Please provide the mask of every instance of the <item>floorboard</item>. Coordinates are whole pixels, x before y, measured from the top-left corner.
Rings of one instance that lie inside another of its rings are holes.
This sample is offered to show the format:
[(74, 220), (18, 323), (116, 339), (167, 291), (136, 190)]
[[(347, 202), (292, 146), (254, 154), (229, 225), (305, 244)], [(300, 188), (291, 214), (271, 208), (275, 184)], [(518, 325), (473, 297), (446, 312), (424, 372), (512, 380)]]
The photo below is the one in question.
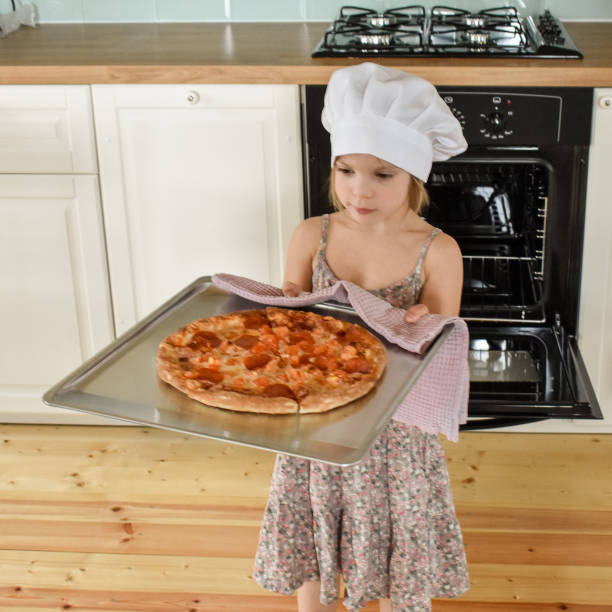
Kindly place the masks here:
[[(296, 611), (295, 597), (272, 594), (259, 588), (250, 577), (274, 456), (264, 451), (149, 428), (0, 425), (0, 610), (8, 612), (47, 612), (60, 610), (136, 612)], [(454, 499), (464, 534), (472, 587), (459, 599), (434, 601), (433, 612), (610, 612), (612, 608), (612, 436), (583, 434), (533, 434), (469, 432), (456, 444), (444, 441)], [(364, 608), (366, 612), (379, 609), (373, 601)]]

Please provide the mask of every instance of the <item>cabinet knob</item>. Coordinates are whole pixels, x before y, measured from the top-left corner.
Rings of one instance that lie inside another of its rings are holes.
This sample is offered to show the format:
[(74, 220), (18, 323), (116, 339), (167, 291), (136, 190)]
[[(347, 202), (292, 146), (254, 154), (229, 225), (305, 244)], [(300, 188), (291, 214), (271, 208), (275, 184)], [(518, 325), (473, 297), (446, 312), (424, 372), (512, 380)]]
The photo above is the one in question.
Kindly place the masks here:
[(200, 94), (196, 91), (188, 91), (186, 95), (186, 101), (190, 104), (194, 104), (198, 103), (200, 99)]
[(612, 96), (603, 96), (599, 98), (598, 103), (601, 108), (606, 108), (604, 109), (612, 108)]

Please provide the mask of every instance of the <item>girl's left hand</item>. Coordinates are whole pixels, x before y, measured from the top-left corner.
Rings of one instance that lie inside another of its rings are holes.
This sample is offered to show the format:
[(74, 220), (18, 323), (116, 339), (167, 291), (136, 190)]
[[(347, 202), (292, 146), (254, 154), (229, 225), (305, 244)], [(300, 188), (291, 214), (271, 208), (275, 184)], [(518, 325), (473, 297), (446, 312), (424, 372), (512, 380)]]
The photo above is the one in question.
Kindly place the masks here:
[(418, 321), (421, 317), (429, 313), (428, 307), (424, 304), (416, 304), (407, 309), (405, 316), (405, 321), (408, 323), (414, 323)]
[(299, 296), (301, 292), (301, 288), (296, 284), (291, 282), (285, 281), (282, 286), (282, 292), (285, 297), (295, 297)]

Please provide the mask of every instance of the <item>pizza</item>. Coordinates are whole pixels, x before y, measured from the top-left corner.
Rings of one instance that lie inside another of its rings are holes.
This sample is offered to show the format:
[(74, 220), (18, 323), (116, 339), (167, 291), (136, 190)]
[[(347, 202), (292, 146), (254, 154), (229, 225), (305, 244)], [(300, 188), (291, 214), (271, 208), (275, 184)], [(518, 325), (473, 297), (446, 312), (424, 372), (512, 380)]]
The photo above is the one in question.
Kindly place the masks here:
[(348, 403), (368, 393), (382, 376), (386, 362), (386, 349), (380, 340), (362, 326), (310, 311), (267, 307), (263, 309), (232, 312), (195, 320), (164, 339), (159, 345), (156, 362), (158, 377), (193, 399), (208, 405), (237, 411), (276, 414), (324, 412)]

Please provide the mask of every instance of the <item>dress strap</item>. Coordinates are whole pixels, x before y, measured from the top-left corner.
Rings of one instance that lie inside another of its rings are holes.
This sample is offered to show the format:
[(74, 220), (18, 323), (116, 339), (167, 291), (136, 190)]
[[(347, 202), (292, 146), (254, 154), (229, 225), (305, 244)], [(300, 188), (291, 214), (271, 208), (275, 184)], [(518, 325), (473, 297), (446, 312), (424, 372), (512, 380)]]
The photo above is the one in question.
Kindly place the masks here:
[(414, 270), (415, 274), (420, 275), (424, 259), (433, 240), (442, 230), (438, 228), (434, 228), (424, 243), (421, 249), (417, 263)]
[(322, 227), (321, 240), (320, 244), (322, 250), (325, 250), (328, 238), (329, 224), (329, 214), (322, 214)]

